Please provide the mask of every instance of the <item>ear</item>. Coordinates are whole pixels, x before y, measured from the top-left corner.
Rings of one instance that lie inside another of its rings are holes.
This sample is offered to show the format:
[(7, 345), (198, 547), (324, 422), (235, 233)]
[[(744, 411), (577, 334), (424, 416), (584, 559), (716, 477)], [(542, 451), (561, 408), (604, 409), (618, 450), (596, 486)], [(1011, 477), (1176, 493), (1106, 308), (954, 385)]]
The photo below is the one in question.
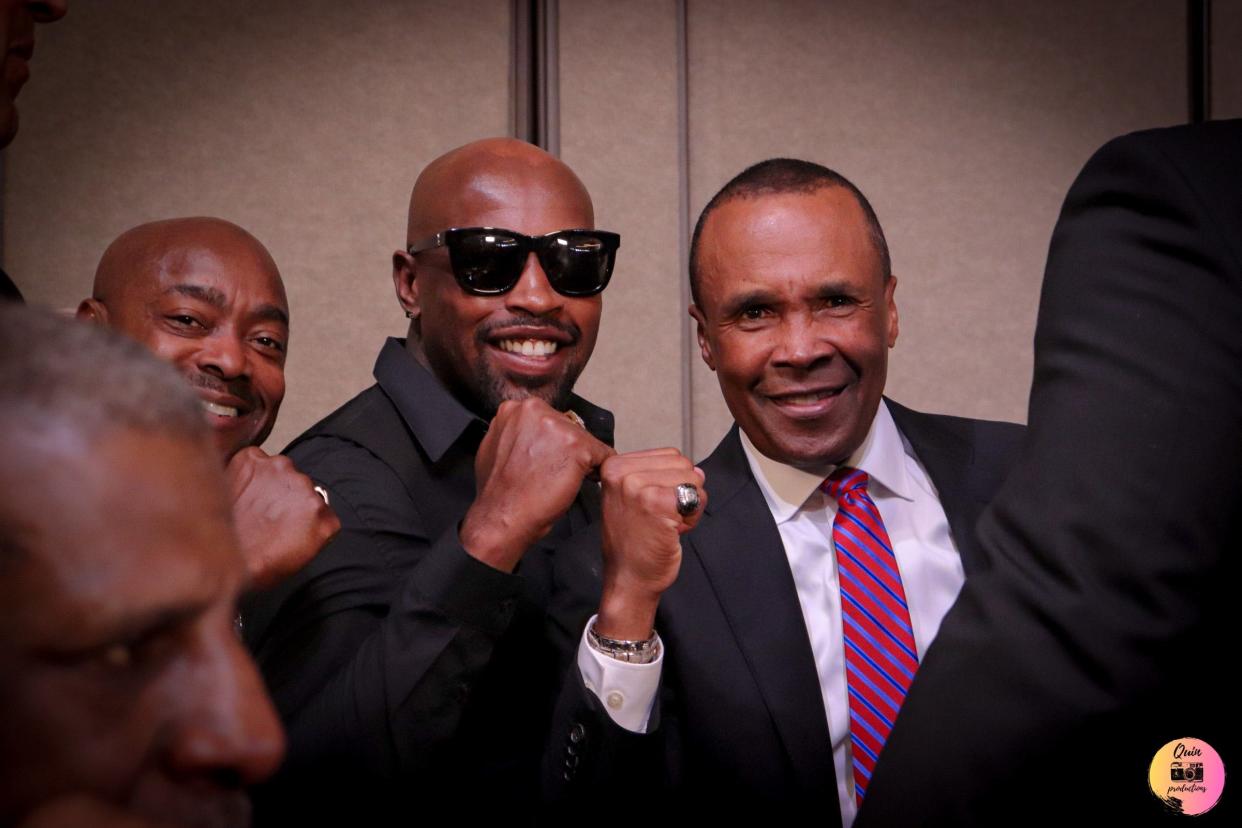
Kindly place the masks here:
[(690, 316), (696, 321), (697, 337), (702, 358), (711, 371), (716, 371), (714, 358), (706, 332), (707, 321), (702, 311), (696, 304), (692, 304), (689, 309)]
[(418, 265), (414, 257), (405, 250), (396, 250), (393, 255), (393, 280), (396, 296), (400, 305), (413, 322), (417, 321), (421, 311), (421, 306), (419, 300), (419, 286), (416, 279)]
[(109, 324), (108, 312), (106, 306), (98, 300), (93, 298), (88, 298), (81, 301), (76, 311), (75, 315), (78, 320), (89, 322), (105, 326)]
[(897, 280), (896, 275), (890, 275), (885, 286), (885, 303), (887, 315), (887, 344), (890, 349), (895, 346), (899, 332), (899, 319), (897, 307), (895, 303), (894, 296)]

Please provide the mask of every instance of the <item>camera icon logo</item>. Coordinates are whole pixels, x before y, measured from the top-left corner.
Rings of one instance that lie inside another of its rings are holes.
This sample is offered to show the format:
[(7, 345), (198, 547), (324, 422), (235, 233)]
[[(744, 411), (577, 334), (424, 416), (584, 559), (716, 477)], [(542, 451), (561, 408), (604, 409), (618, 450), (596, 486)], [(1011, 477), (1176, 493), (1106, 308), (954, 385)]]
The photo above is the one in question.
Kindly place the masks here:
[(1175, 761), (1170, 764), (1170, 779), (1173, 781), (1200, 782), (1204, 782), (1204, 771), (1202, 762), (1188, 762), (1184, 763)]
[(1148, 768), (1148, 779), (1150, 790), (1161, 803), (1174, 813), (1194, 816), (1209, 811), (1219, 803), (1226, 781), (1226, 769), (1219, 753), (1207, 742), (1199, 738), (1185, 737), (1169, 741), (1157, 751)]

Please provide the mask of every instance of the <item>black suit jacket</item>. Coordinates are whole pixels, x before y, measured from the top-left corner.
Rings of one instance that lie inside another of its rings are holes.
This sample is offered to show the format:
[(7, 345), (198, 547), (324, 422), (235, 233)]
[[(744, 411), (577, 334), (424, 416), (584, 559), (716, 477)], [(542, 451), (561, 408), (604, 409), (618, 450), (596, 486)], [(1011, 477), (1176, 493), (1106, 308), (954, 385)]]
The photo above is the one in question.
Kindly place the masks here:
[[(1238, 562), (1242, 544), (1242, 120), (1132, 134), (1107, 144), (1088, 162), (1068, 195), (1052, 241), (1039, 313), (1028, 438), (1019, 463), (979, 525), (989, 571), (968, 581), (921, 669), (884, 755), (894, 763), (878, 769), (857, 825), (1000, 825), (1015, 810), (1036, 821), (1071, 818), (1083, 824), (1173, 824), (1148, 787), (1148, 767), (1161, 745), (1186, 736), (1207, 740), (1236, 768), (1241, 758), (1235, 733), (1237, 691), (1229, 677), (1237, 649)], [(1236, 780), (1204, 824), (1236, 820)], [(921, 768), (917, 774), (898, 774), (896, 766)]]
[[(660, 822), (718, 812), (732, 819), (748, 814), (771, 821), (811, 812), (817, 825), (832, 826), (839, 818), (832, 750), (820, 685), (795, 587), (779, 532), (748, 464), (735, 427), (703, 465), (709, 497), (705, 516), (683, 542), (683, 559), (678, 579), (662, 598), (656, 623), (666, 648), (660, 701), (648, 737), (630, 734), (615, 726), (572, 670), (555, 720), (559, 729), (546, 761), (553, 797), (572, 810), (573, 804), (620, 786), (660, 794), (659, 810), (646, 810), (643, 817)], [(888, 402), (899, 430), (910, 442), (937, 489), (969, 579), (983, 563), (974, 537), (974, 523), (1002, 480), (1019, 441), (1021, 426), (918, 413)]]
[[(458, 541), (457, 526), (475, 497), (474, 456), (487, 424), (466, 409), (395, 340), (389, 340), (376, 362), (376, 383), (298, 438), (287, 450), (300, 469), (328, 489), (343, 530), (305, 569), (267, 593), (251, 596), (244, 606), (245, 632), (289, 734), (288, 756), (277, 777), (256, 793), (257, 821), (266, 824), (397, 824), (450, 807), (464, 820), (502, 813), (511, 821), (530, 821), (535, 804), (540, 757), (564, 652), (578, 642), (554, 638), (555, 631), (583, 624), (598, 596), (597, 566), (587, 559), (562, 566), (556, 546), (598, 516), (598, 490), (588, 482), (570, 512), (541, 543), (526, 552), (514, 575), (495, 570), (469, 556)], [(576, 397), (571, 406), (599, 439), (612, 442), (612, 415)], [(553, 596), (562, 596), (561, 611), (583, 613), (555, 624), (549, 615)], [(587, 546), (579, 553), (598, 558), (598, 547)], [(572, 601), (560, 594), (582, 590)]]

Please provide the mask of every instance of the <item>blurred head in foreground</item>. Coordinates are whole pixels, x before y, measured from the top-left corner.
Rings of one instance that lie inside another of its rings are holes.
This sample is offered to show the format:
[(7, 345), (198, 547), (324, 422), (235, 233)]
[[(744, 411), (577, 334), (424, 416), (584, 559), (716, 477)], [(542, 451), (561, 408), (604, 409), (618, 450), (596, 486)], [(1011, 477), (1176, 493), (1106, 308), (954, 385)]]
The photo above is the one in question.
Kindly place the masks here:
[(234, 539), (220, 459), (193, 393), (175, 371), (146, 352), (140, 345), (96, 326), (56, 318), (30, 308), (0, 306), (0, 496), (0, 698), (0, 824), (8, 824), (40, 805), (67, 794), (85, 794), (146, 817), (187, 825), (246, 825), (249, 809), (244, 788), (272, 774), (284, 754), (283, 734), (255, 669), (233, 630), (233, 617), (245, 570)]

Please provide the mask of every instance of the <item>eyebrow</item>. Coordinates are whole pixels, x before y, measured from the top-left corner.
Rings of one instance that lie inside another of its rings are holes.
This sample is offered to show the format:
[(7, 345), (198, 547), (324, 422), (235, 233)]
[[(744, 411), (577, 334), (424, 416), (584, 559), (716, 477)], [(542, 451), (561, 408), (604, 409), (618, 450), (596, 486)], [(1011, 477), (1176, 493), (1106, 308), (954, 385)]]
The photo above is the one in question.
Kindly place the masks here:
[(814, 294), (817, 298), (823, 299), (830, 298), (834, 296), (853, 295), (857, 293), (857, 287), (843, 281), (830, 281), (821, 284), (816, 287)]
[(42, 651), (44, 656), (59, 661), (74, 661), (117, 643), (137, 641), (164, 633), (190, 622), (199, 617), (209, 609), (211, 602), (210, 598), (183, 603), (149, 607), (119, 618), (106, 620), (100, 629), (92, 633), (87, 641), (79, 641), (67, 645), (51, 643)]
[(203, 614), (211, 603), (206, 600), (182, 604), (153, 607), (119, 620), (109, 632), (108, 638), (126, 640), (156, 634), (181, 625)]
[[(193, 284), (180, 284), (169, 287), (165, 293), (176, 293), (202, 301), (221, 311), (227, 309), (227, 299), (223, 292), (216, 288)], [(256, 319), (280, 323), (289, 328), (289, 318), (287, 312), (278, 306), (271, 304), (263, 304), (251, 315)]]
[(256, 319), (275, 322), (282, 324), (286, 327), (289, 327), (289, 318), (287, 313), (276, 305), (266, 304), (257, 309), (253, 315)]
[(722, 316), (727, 318), (735, 315), (748, 307), (756, 305), (771, 305), (778, 301), (776, 294), (762, 289), (758, 289), (742, 293), (728, 299), (722, 306)]
[(228, 304), (223, 292), (215, 288), (193, 284), (178, 284), (170, 287), (164, 292), (179, 294), (202, 301), (220, 310), (224, 310)]

